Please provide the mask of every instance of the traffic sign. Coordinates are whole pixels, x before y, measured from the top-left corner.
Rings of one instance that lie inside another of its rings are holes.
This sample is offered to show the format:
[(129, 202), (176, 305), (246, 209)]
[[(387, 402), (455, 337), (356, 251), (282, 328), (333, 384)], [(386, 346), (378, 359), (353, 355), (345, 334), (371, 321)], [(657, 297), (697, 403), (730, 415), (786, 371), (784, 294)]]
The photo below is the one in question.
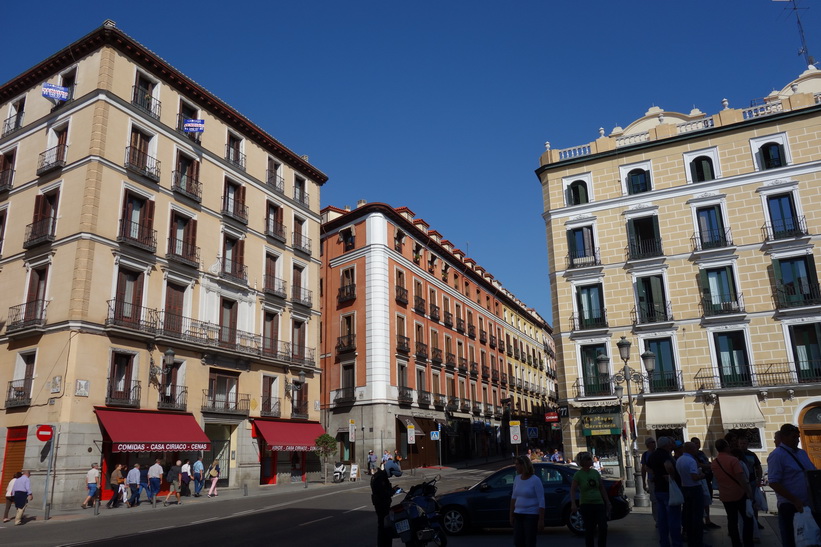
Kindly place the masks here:
[(511, 444), (521, 444), (521, 440), (520, 421), (509, 421), (510, 431), (510, 440)]
[(440, 439), (440, 432), (437, 430), (430, 432), (430, 437), (432, 441), (439, 441)]
[(538, 438), (538, 428), (536, 427), (527, 427), (527, 431), (528, 437), (529, 438), (533, 439)]
[(48, 425), (41, 425), (37, 427), (36, 434), (37, 439), (43, 442), (47, 442), (52, 439), (54, 430), (52, 426)]
[(407, 434), (408, 438), (407, 440), (408, 444), (415, 444), (415, 426), (408, 423), (407, 428)]
[(356, 442), (356, 427), (355, 423), (356, 423), (354, 419), (350, 419), (349, 422), (349, 442)]

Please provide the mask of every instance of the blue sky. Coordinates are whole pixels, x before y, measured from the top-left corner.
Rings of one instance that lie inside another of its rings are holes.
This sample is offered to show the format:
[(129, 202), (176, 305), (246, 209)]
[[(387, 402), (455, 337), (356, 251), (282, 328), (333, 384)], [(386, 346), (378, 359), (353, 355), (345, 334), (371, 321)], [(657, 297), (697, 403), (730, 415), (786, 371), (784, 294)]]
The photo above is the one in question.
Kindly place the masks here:
[[(594, 141), (600, 127), (626, 126), (655, 104), (667, 111), (689, 112), (694, 106), (711, 115), (718, 111), (725, 96), (735, 108), (785, 85), (805, 69), (794, 17), (784, 10), (790, 3), (765, 0), (626, 0), (549, 1), (419, 0), (414, 2), (305, 0), (225, 3), (211, 0), (142, 1), (138, 3), (78, 0), (57, 8), (23, 1), (4, 6), (0, 48), (4, 53), (0, 81), (6, 81), (112, 18), (122, 29), (261, 126), (331, 177), (322, 190), (321, 205), (354, 206), (359, 199), (408, 207), (494, 275), (515, 295), (551, 320), (546, 244), (540, 186), (534, 173), (546, 140), (556, 149)], [(810, 51), (821, 59), (821, 0), (800, 0), (802, 18)]]

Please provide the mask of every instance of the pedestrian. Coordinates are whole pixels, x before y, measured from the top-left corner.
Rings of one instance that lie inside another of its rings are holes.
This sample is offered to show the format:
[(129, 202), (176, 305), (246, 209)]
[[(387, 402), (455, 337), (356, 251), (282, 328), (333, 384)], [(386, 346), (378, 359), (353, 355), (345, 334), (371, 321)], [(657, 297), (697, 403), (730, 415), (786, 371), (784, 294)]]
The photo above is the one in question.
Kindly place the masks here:
[(372, 494), (371, 498), (377, 517), (377, 547), (390, 547), (392, 544), (392, 535), (386, 528), (385, 520), (389, 513), (394, 489), (389, 480), (392, 476), (401, 476), (402, 472), (391, 459), (386, 450), (385, 454), (389, 457), (383, 460), (383, 468), (376, 470), (371, 479), (370, 485)]
[(152, 500), (154, 500), (160, 491), (162, 478), (164, 470), (161, 464), (161, 459), (157, 458), (154, 464), (149, 468), (147, 476), (149, 483), (149, 487), (152, 494)]
[(181, 466), (182, 462), (178, 459), (175, 464), (171, 467), (166, 476), (166, 480), (169, 484), (169, 491), (163, 503), (164, 508), (168, 505), (168, 500), (172, 494), (175, 494), (177, 505), (181, 505), (181, 500), (180, 496), (181, 492), (181, 478), (182, 470)]
[(674, 446), (673, 440), (669, 437), (662, 436), (657, 439), (657, 446), (649, 458), (648, 465), (652, 469), (657, 505), (657, 521), (660, 547), (682, 547), (681, 526), (681, 506), (669, 504), (670, 483), (675, 481), (678, 485), (677, 473), (672, 453)]
[(204, 466), (202, 460), (202, 456), (199, 456), (193, 466), (194, 489), (194, 497), (200, 497), (200, 492), (204, 485)]
[(397, 448), (394, 452), (393, 460), (398, 464), (403, 460), (403, 458), (399, 452)]
[(563, 455), (558, 448), (554, 449), (550, 459), (553, 463), (565, 463)]
[[(732, 454), (729, 442), (725, 439), (718, 439), (714, 445), (718, 453), (711, 463), (712, 470), (719, 488), (719, 498), (724, 506), (727, 516), (728, 533), (733, 547), (752, 547), (753, 543), (752, 518), (747, 515), (746, 506), (746, 501), (751, 498), (752, 494), (745, 466)], [(742, 533), (740, 538), (738, 522), (739, 516), (742, 521)]]
[(132, 469), (128, 473), (126, 477), (126, 483), (130, 491), (130, 496), (127, 502), (127, 507), (131, 508), (140, 503), (140, 467), (139, 463), (135, 463)]
[(760, 538), (760, 531), (765, 527), (759, 523), (758, 516), (758, 510), (755, 494), (762, 484), (763, 478), (763, 471), (760, 460), (756, 454), (749, 450), (749, 437), (746, 435), (740, 435), (738, 442), (739, 450), (741, 451), (744, 463), (746, 463), (749, 473), (749, 478), (751, 489), (753, 496), (752, 500), (754, 505), (753, 525), (754, 538)]
[[(594, 547), (598, 536), (598, 547), (606, 547), (607, 535), (607, 523), (611, 510), (610, 501), (602, 482), (600, 473), (593, 467), (594, 461), (589, 452), (582, 452), (577, 455), (576, 460), (582, 468), (573, 475), (570, 492), (571, 506), (571, 513), (580, 512), (585, 527), (585, 547)], [(576, 505), (576, 494), (580, 491), (579, 506)]]
[(384, 466), (387, 460), (391, 457), (389, 452), (388, 450), (384, 450), (384, 452), (381, 458), (381, 468), (384, 469)]
[(517, 475), (514, 480), (510, 506), (510, 523), (513, 528), (514, 542), (514, 547), (535, 547), (538, 532), (544, 528), (544, 519), (545, 505), (544, 488), (540, 477), (535, 476), (532, 462), (525, 454), (515, 457), (514, 464)]
[(208, 495), (209, 498), (214, 497), (218, 495), (217, 490), (217, 483), (219, 479), (221, 471), (219, 464), (219, 460), (214, 460), (209, 468), (209, 472), (208, 473), (211, 479), (211, 486)]
[(191, 480), (192, 474), (192, 470), (189, 459), (185, 459), (182, 466), (181, 481), (180, 480), (181, 490), (181, 495), (185, 497), (190, 497), (190, 488), (189, 484)]
[[(704, 473), (710, 500), (712, 500), (714, 493), (714, 487), (713, 482), (714, 478), (709, 459), (706, 454), (701, 448), (701, 443), (699, 437), (694, 437), (690, 439), (695, 445), (697, 450), (696, 459), (702, 472)], [(720, 529), (722, 527), (712, 521), (710, 515), (710, 504), (704, 504), (704, 530)]]
[(100, 484), (100, 476), (99, 465), (96, 461), (91, 464), (91, 468), (87, 473), (86, 478), (87, 490), (88, 494), (87, 497), (81, 505), (82, 509), (87, 509), (90, 501), (92, 504)]
[(597, 456), (593, 456), (592, 461), (592, 465), (593, 469), (600, 473), (602, 472), (602, 465), (598, 457)]
[(645, 446), (647, 450), (643, 453), (640, 459), (642, 480), (645, 492), (647, 492), (650, 499), (652, 515), (655, 521), (657, 521), (657, 503), (655, 495), (655, 485), (652, 471), (649, 467), (648, 462), (650, 456), (656, 448), (656, 440), (652, 437), (648, 437), (645, 441)]
[(13, 497), (16, 509), (15, 521), (15, 525), (22, 525), (23, 523), (24, 513), (28, 503), (33, 500), (30, 478), (30, 471), (22, 471), (20, 476), (15, 480)]
[(112, 497), (108, 502), (106, 506), (109, 509), (118, 507), (120, 486), (124, 481), (122, 473), (122, 464), (117, 463), (110, 476), (109, 486), (113, 493)]
[(6, 494), (5, 492), (6, 501), (3, 519), (3, 523), (9, 522), (11, 520), (9, 517), (10, 508), (14, 505), (14, 485), (16, 481), (23, 473), (18, 471), (14, 475), (7, 487)]
[(369, 450), (368, 457), (368, 474), (371, 475), (376, 472), (376, 467), (377, 457), (373, 450)]
[(154, 495), (151, 489), (150, 482), (148, 478), (148, 468), (143, 465), (140, 468), (140, 494), (145, 493), (147, 498), (150, 503), (153, 503), (153, 497)]
[(702, 547), (703, 541), (704, 492), (701, 482), (704, 478), (704, 474), (700, 469), (697, 459), (697, 449), (694, 442), (684, 442), (682, 449), (682, 455), (676, 462), (676, 469), (681, 481), (681, 490), (684, 498), (682, 523), (686, 538), (689, 547)]
[[(783, 547), (795, 547), (795, 540), (793, 532), (793, 521), (796, 513), (802, 513), (811, 506), (810, 492), (806, 471), (816, 470), (806, 451), (798, 448), (800, 441), (800, 432), (798, 427), (792, 424), (783, 424), (780, 429), (781, 444), (768, 456), (768, 475), (770, 487), (775, 491), (777, 499), (779, 526)], [(813, 513), (814, 520), (821, 526), (821, 515)]]

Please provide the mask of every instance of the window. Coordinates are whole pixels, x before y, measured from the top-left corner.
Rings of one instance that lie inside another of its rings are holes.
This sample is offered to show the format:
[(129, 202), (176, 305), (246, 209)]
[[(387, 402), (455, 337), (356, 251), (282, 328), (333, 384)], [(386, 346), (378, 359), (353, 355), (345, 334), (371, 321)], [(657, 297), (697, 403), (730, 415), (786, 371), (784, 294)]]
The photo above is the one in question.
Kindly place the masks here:
[(176, 168), (174, 172), (174, 179), (172, 183), (172, 190), (180, 193), (198, 202), (201, 201), (201, 185), (199, 179), (199, 162), (182, 152), (178, 152)]
[(184, 317), (184, 307), (186, 287), (172, 282), (168, 282), (166, 289), (165, 308), (163, 316), (163, 331), (178, 334), (182, 333), (189, 328)]
[(639, 169), (634, 169), (628, 172), (626, 182), (628, 194), (635, 194), (647, 192), (651, 190), (650, 174), (649, 170)]
[(126, 154), (125, 165), (129, 170), (146, 177), (156, 182), (159, 181), (161, 172), (160, 167), (160, 162), (154, 157), (150, 155), (152, 146), (156, 146), (154, 136), (136, 127), (132, 127), (130, 139), (130, 144), (126, 149)]
[(273, 158), (269, 156), (267, 160), (267, 174), (266, 172), (268, 186), (280, 193), (284, 193), (284, 179), (282, 175), (282, 165)]
[(236, 301), (222, 297), (220, 304), (220, 333), (219, 342), (223, 347), (232, 348), (236, 345), (237, 337), (237, 319), (238, 305)]
[(588, 190), (587, 183), (582, 180), (577, 180), (570, 184), (567, 189), (567, 205), (577, 205), (589, 203), (588, 194)]
[(221, 276), (243, 283), (247, 281), (247, 269), (244, 263), (244, 240), (236, 238), (226, 234), (224, 238)]
[(229, 133), (227, 137), (226, 154), (225, 159), (231, 164), (241, 170), (245, 171), (245, 154), (242, 152), (243, 142), (241, 138), (233, 134)]
[(355, 334), (355, 316), (352, 314), (347, 314), (341, 317), (340, 326), (340, 335), (343, 339), (339, 341), (343, 343), (348, 347), (353, 346)]
[(351, 389), (355, 388), (355, 371), (354, 366), (351, 362), (350, 364), (345, 364), (342, 366), (341, 383), (341, 389)]
[(306, 221), (301, 218), (295, 217), (294, 220), (293, 245), (296, 250), (299, 250), (309, 255), (311, 251), (311, 241), (307, 236), (305, 232), (306, 226)]
[(10, 382), (6, 401), (6, 407), (23, 406), (27, 406), (31, 404), (32, 389), (33, 384), (36, 352), (23, 353), (18, 354), (13, 375), (13, 381)]
[(213, 370), (209, 372), (208, 402), (211, 408), (215, 410), (232, 410), (236, 409), (239, 401), (238, 384), (239, 376), (228, 371), (219, 371)]
[(654, 215), (628, 219), (628, 255), (630, 259), (635, 260), (656, 257), (663, 255), (662, 244), (659, 231), (658, 218)]
[(263, 376), (262, 391), (262, 402), (261, 415), (266, 416), (280, 416), (279, 398), (277, 397), (278, 391), (277, 376)]
[(646, 339), (644, 345), (646, 351), (650, 351), (654, 353), (656, 357), (656, 367), (654, 372), (651, 376), (651, 392), (672, 392), (679, 391), (678, 378), (674, 356), (673, 346), (671, 338), (658, 338), (656, 339)]
[(571, 268), (595, 265), (599, 264), (598, 250), (595, 246), (593, 230), (593, 226), (584, 226), (568, 230), (568, 246), (569, 250), (568, 257), (568, 267)]
[(789, 331), (792, 344), (792, 354), (799, 382), (821, 382), (821, 324), (817, 323), (810, 324), (799, 324), (790, 326)]
[(135, 396), (139, 400), (138, 389), (139, 382), (133, 382), (134, 370), (134, 355), (120, 352), (113, 352), (109, 375), (109, 390), (107, 399), (109, 403), (122, 403), (131, 401)]
[(12, 186), (15, 163), (15, 150), (13, 149), (1, 154), (0, 155), (0, 192), (12, 189)]
[(0, 209), (0, 256), (2, 256), (3, 245), (4, 239), (5, 229), (7, 221), (7, 209), (3, 208), (5, 209)]
[(283, 209), (278, 204), (271, 202), (267, 202), (266, 219), (266, 235), (274, 238), (284, 243), (286, 240), (286, 233), (285, 226), (283, 222)]
[(811, 254), (810, 255), (777, 259), (773, 260), (773, 269), (776, 286), (776, 298), (779, 308), (788, 308), (821, 304), (821, 295), (814, 261)]
[(712, 158), (708, 156), (703, 155), (697, 157), (690, 162), (691, 175), (693, 182), (704, 182), (716, 179)]
[(405, 352), (409, 351), (409, 339), (406, 335), (405, 317), (397, 314), (395, 324), (397, 340), (397, 350)]
[(641, 324), (663, 322), (672, 320), (672, 316), (669, 312), (665, 293), (663, 277), (660, 275), (654, 275), (650, 276), (642, 277), (636, 279), (636, 288), (638, 304), (636, 321)]
[(394, 247), (395, 251), (401, 253), (403, 249), (403, 246), (406, 235), (402, 230), (396, 229), (394, 240)]
[(717, 364), (722, 388), (752, 386), (747, 350), (745, 340), (745, 335), (743, 331), (732, 331), (715, 333), (714, 338)]
[(769, 216), (769, 224), (765, 226), (768, 239), (781, 239), (797, 237), (807, 234), (806, 224), (803, 216), (798, 216), (793, 194), (790, 192), (787, 193), (770, 195), (766, 197), (767, 208), (767, 212)]
[(25, 101), (25, 97), (20, 98), (11, 102), (9, 109), (9, 117), (4, 122), (1, 136), (4, 137), (22, 128), (24, 115)]
[(305, 206), (309, 206), (309, 197), (306, 190), (306, 181), (303, 177), (295, 176), (294, 183), (294, 199)]
[(36, 171), (37, 175), (41, 175), (63, 167), (66, 163), (67, 158), (68, 122), (58, 127), (54, 127), (49, 130), (47, 139), (48, 143), (48, 147), (44, 152), (40, 154)]
[(77, 73), (77, 69), (75, 68), (61, 74), (60, 79), (60, 85), (68, 89), (68, 96), (65, 102), (73, 101), (75, 89)]
[(201, 133), (195, 131), (185, 132), (185, 120), (194, 120), (199, 119), (199, 113), (198, 109), (181, 99), (179, 105), (179, 113), (177, 117), (177, 130), (183, 134), (192, 141), (199, 142), (201, 137)]
[(279, 356), (278, 348), (279, 328), (279, 315), (271, 311), (265, 311), (263, 318), (263, 352), (265, 355), (277, 357)]
[(160, 379), (158, 408), (185, 409), (186, 403), (187, 388), (184, 381), (182, 367), (182, 363), (176, 361), (167, 369), (164, 368)]
[(142, 316), (142, 299), (144, 279), (144, 273), (141, 271), (132, 270), (124, 268), (120, 268), (118, 272), (115, 302), (114, 303), (114, 318), (118, 324), (124, 324), (134, 328), (138, 328), (141, 322)]
[(156, 99), (158, 86), (144, 74), (137, 72), (133, 92), (132, 103), (153, 117), (159, 119), (161, 112), (161, 106), (160, 101)]
[(696, 217), (698, 233), (696, 250), (702, 250), (724, 247), (733, 243), (729, 240), (728, 232), (725, 228), (723, 218), (721, 204), (713, 205), (702, 207), (696, 209)]
[(763, 169), (767, 170), (787, 166), (783, 147), (781, 144), (773, 142), (768, 142), (760, 147), (759, 152)]
[(602, 284), (597, 284), (577, 287), (576, 291), (577, 301), (577, 318), (575, 328), (580, 329), (586, 329), (607, 327), (607, 323), (604, 306)]
[(32, 269), (29, 274), (29, 283), (26, 303), (24, 313), (24, 321), (28, 324), (36, 324), (44, 322), (47, 303), (46, 296), (46, 292), (49, 270), (49, 266), (46, 264)]
[(340, 241), (343, 243), (343, 247), (346, 252), (355, 249), (355, 227), (352, 227), (341, 230), (339, 236)]
[(304, 303), (310, 303), (310, 295), (308, 290), (303, 288), (304, 274), (304, 267), (295, 263), (292, 268), (292, 285), (293, 291), (292, 296), (294, 300)]
[(705, 316), (710, 316), (731, 313), (738, 313), (743, 311), (739, 295), (736, 289), (732, 265), (715, 268), (708, 268), (701, 270), (702, 302), (703, 311)]
[(403, 388), (407, 386), (407, 365), (403, 362), (398, 362), (397, 379), (397, 384), (399, 388)]
[(246, 194), (245, 187), (225, 178), (222, 211), (223, 214), (228, 216), (243, 223), (247, 223), (248, 219), (248, 209), (246, 205)]
[(600, 375), (598, 371), (597, 359), (600, 354), (607, 355), (605, 343), (580, 346), (580, 354), (585, 396), (602, 395), (610, 395), (610, 390), (607, 375)]
[(425, 369), (421, 368), (416, 370), (416, 389), (420, 391), (426, 391), (426, 373)]
[(199, 266), (199, 250), (196, 245), (197, 229), (197, 221), (184, 215), (177, 211), (172, 210), (171, 215), (169, 233), (169, 242), (168, 253), (170, 258), (175, 258), (193, 266)]
[(130, 190), (126, 190), (123, 202), (119, 240), (153, 252), (156, 248), (156, 239), (153, 227), (154, 209), (154, 201), (146, 198)]

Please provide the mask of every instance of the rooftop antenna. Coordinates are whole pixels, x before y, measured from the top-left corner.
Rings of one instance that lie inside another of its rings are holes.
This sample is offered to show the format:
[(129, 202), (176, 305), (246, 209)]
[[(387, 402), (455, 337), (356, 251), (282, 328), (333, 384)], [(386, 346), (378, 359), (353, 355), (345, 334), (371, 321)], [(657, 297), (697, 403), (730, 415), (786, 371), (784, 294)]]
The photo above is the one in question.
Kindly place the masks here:
[[(803, 55), (805, 59), (807, 67), (814, 66), (816, 63), (813, 56), (810, 56), (802, 24), (799, 14), (799, 9), (795, 0), (772, 0), (775, 2), (788, 2), (793, 6), (790, 8), (795, 14), (801, 43), (801, 47), (797, 55)], [(804, 10), (809, 8), (800, 8)]]

